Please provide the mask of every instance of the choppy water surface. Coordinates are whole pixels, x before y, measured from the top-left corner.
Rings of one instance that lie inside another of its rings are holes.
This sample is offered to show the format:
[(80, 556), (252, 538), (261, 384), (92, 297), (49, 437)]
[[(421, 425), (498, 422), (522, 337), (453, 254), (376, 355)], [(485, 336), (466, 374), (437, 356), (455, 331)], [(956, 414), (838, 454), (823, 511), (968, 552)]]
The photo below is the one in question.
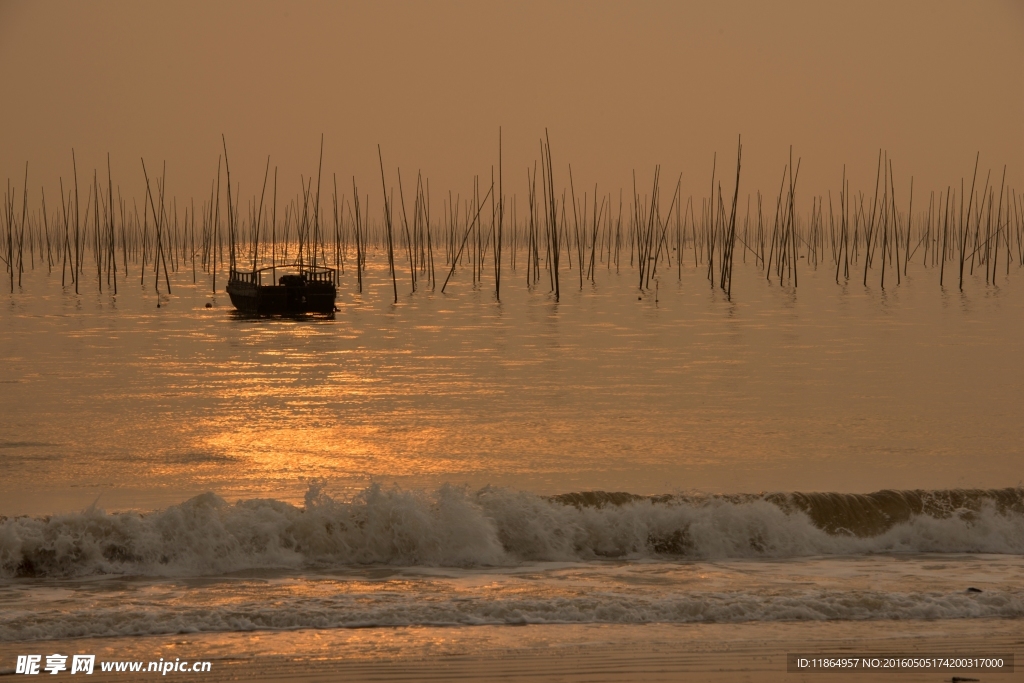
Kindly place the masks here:
[(254, 629), (422, 624), (709, 622), (1024, 617), (1024, 506), (1023, 499), (1024, 295), (1013, 276), (999, 288), (969, 279), (964, 292), (939, 288), (936, 274), (921, 268), (889, 290), (835, 285), (834, 273), (806, 271), (797, 290), (769, 285), (754, 267), (737, 267), (731, 304), (696, 271), (664, 275), (656, 293), (638, 293), (632, 272), (602, 272), (581, 291), (565, 277), (561, 303), (507, 272), (500, 305), (489, 288), (473, 289), (461, 271), (446, 295), (419, 291), (391, 305), (391, 283), (377, 270), (363, 296), (346, 275), (334, 318), (248, 320), (232, 313), (226, 296), (182, 273), (162, 307), (134, 275), (118, 294), (74, 294), (36, 270), (0, 311), (0, 591), (0, 640)]

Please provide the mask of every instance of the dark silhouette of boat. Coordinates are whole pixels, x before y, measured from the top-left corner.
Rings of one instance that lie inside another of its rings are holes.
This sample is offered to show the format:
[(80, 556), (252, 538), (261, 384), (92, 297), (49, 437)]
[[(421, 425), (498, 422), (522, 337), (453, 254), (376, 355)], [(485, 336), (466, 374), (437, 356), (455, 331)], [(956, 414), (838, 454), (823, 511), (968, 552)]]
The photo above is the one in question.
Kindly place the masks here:
[[(226, 140), (222, 134), (225, 165), (228, 181), (227, 199), (230, 252), (230, 269), (226, 290), (234, 307), (240, 312), (249, 315), (292, 315), (310, 313), (333, 314), (335, 310), (336, 288), (336, 269), (318, 265), (318, 257), (324, 260), (325, 254), (319, 216), (320, 188), (320, 170), (318, 176), (313, 215), (309, 216), (308, 203), (304, 209), (301, 220), (297, 226), (297, 260), (290, 265), (279, 266), (276, 262), (276, 168), (275, 172), (273, 216), (271, 222), (271, 266), (258, 267), (263, 209), (262, 194), (254, 225), (249, 226), (251, 241), (245, 246), (251, 249), (251, 268), (244, 270), (237, 267), (238, 235), (238, 218), (232, 198), (230, 169), (227, 159)], [(268, 156), (263, 188), (265, 193), (270, 161)], [(323, 136), (321, 142), (320, 165), (322, 171)], [(310, 200), (311, 183), (304, 190)], [(264, 275), (269, 273), (269, 284), (263, 284)], [(277, 278), (278, 269), (286, 273)]]
[[(291, 315), (307, 313), (334, 313), (336, 300), (335, 270), (327, 267), (304, 265), (291, 268), (274, 266), (245, 271), (231, 269), (226, 290), (234, 307), (240, 312), (253, 315)], [(281, 275), (274, 284), (277, 271), (295, 271)], [(263, 284), (264, 274), (269, 274), (270, 284)]]

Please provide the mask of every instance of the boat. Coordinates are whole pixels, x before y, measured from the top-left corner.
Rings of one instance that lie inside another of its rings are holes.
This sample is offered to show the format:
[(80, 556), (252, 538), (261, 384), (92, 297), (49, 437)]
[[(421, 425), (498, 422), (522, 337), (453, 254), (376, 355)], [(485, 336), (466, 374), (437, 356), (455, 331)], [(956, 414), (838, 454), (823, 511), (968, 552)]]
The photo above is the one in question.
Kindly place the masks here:
[[(335, 269), (321, 266), (300, 265), (291, 267), (273, 266), (250, 270), (231, 269), (226, 290), (234, 307), (240, 312), (252, 315), (291, 315), (309, 313), (333, 313), (335, 309), (336, 290), (335, 281)], [(274, 283), (278, 271), (286, 271)], [(264, 276), (268, 274), (270, 283), (263, 284)]]

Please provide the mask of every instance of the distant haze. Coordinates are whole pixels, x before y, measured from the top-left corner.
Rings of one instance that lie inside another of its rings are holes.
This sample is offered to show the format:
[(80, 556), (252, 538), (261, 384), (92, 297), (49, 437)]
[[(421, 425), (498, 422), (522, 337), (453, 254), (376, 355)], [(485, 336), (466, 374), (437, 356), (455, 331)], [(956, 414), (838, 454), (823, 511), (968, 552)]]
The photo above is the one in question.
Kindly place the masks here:
[(180, 198), (207, 198), (225, 133), (233, 171), (244, 198), (258, 193), (267, 156), (278, 169), (282, 195), (298, 192), (300, 174), (315, 176), (321, 132), (324, 136), (324, 191), (336, 173), (340, 192), (350, 194), (353, 174), (378, 214), (381, 183), (376, 146), (381, 145), (388, 185), (397, 187), (398, 166), (408, 195), (421, 168), (435, 193), (469, 192), (475, 174), (485, 186), (498, 159), (498, 129), (502, 128), (505, 192), (525, 195), (526, 169), (538, 156), (538, 139), (550, 131), (557, 186), (567, 185), (570, 162), (577, 192), (630, 192), (635, 169), (641, 194), (648, 193), (654, 165), (661, 164), (666, 194), (682, 172), (684, 192), (707, 196), (714, 152), (724, 192), (733, 188), (737, 134), (744, 137), (742, 192), (775, 193), (791, 144), (802, 162), (798, 192), (802, 204), (839, 186), (844, 162), (853, 189), (873, 190), (878, 149), (888, 150), (902, 204), (912, 174), (921, 193), (969, 178), (978, 151), (983, 175), (990, 167), (996, 179), (1008, 163), (1008, 181), (1019, 186), (1024, 164), (1024, 2), (823, 2), (803, 2), (172, 2), (0, 2), (0, 173), (19, 194), (27, 160), (31, 202), (38, 206), (40, 185), (55, 192), (59, 175), (68, 188), (74, 147), (80, 182), (88, 182), (110, 152), (114, 179), (127, 195), (141, 195), (141, 156), (155, 168), (167, 161), (168, 192)]

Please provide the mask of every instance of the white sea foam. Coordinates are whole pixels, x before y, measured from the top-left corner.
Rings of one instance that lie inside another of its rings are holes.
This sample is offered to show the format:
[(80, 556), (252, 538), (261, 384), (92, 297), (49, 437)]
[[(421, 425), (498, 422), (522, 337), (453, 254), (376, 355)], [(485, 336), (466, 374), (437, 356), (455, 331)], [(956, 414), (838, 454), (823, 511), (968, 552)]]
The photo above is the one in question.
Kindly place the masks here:
[(696, 592), (674, 595), (634, 595), (604, 591), (586, 595), (547, 597), (523, 594), (521, 589), (505, 595), (441, 596), (412, 592), (399, 596), (383, 591), (326, 597), (274, 594), (273, 598), (199, 606), (158, 604), (140, 605), (134, 599), (122, 605), (84, 608), (7, 612), (0, 616), (0, 641), (279, 629), (380, 627), (418, 625), (491, 625), (581, 623), (639, 624), (644, 623), (736, 623), (758, 621), (808, 621), (990, 618), (1024, 618), (1024, 594), (992, 591), (981, 594), (867, 591), (834, 591), (816, 590), (770, 594), (735, 592)]
[[(802, 494), (727, 497), (646, 499), (635, 496), (586, 494), (586, 505), (507, 489), (487, 488), (475, 491), (447, 485), (430, 492), (371, 486), (350, 501), (335, 501), (314, 484), (301, 508), (276, 500), (251, 500), (230, 504), (210, 492), (152, 514), (108, 513), (98, 509), (40, 518), (22, 517), (0, 520), (0, 572), (1, 576), (69, 577), (102, 574), (165, 576), (213, 575), (254, 568), (323, 568), (369, 564), (405, 566), (508, 566), (527, 561), (573, 561), (609, 558), (683, 557), (692, 559), (773, 558), (900, 552), (1024, 554), (1024, 516), (1020, 509), (1020, 489), (954, 495), (959, 507), (919, 505), (920, 493), (881, 496), (886, 505), (872, 510), (872, 524), (864, 527), (862, 511), (850, 512), (851, 500), (835, 501), (836, 494), (810, 505)], [(893, 499), (911, 501), (893, 508)]]

